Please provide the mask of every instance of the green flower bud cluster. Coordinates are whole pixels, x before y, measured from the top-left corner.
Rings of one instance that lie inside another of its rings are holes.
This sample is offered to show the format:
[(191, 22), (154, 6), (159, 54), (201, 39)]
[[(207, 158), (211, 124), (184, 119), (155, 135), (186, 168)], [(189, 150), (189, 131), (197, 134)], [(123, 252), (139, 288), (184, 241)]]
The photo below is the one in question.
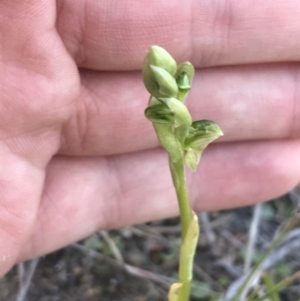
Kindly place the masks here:
[(194, 67), (189, 62), (185, 62), (178, 65), (169, 53), (159, 46), (152, 46), (145, 59), (143, 67), (143, 76), (145, 87), (151, 95), (148, 108), (144, 111), (147, 118), (152, 121), (159, 140), (161, 144), (168, 153), (171, 161), (175, 162), (181, 158), (185, 153), (185, 159), (186, 165), (195, 171), (199, 162), (202, 153), (208, 144), (223, 134), (220, 128), (215, 122), (207, 120), (203, 120), (192, 122), (192, 118), (184, 102), (191, 86), (194, 75)]
[(152, 96), (157, 98), (166, 97), (173, 97), (182, 101), (183, 101), (191, 87), (192, 80), (194, 76), (194, 69), (192, 65), (188, 62), (183, 63), (178, 66), (176, 62), (168, 52), (162, 48), (158, 46), (152, 46), (145, 59), (143, 69), (143, 73), (144, 83), (146, 88)]

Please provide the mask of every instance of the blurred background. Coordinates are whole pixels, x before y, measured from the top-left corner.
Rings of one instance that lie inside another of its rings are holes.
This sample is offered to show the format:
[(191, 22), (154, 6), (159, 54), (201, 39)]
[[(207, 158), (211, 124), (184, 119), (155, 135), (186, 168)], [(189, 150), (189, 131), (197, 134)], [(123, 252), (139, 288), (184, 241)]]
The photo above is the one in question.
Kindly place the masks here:
[[(178, 217), (110, 231), (101, 231), (84, 240), (41, 258), (20, 264), (8, 273), (4, 279), (0, 280), (0, 301), (97, 301), (158, 301), (167, 299), (168, 288), (172, 282), (176, 281), (180, 243), (180, 229)], [(288, 194), (277, 199), (253, 206), (230, 210), (200, 213), (201, 233), (195, 259), (192, 300), (215, 301), (229, 301), (252, 271), (253, 276), (239, 300), (245, 300), (255, 290), (261, 290), (261, 295), (274, 287), (281, 281), (286, 280), (286, 287), (270, 296), (265, 300), (276, 301), (293, 301), (300, 300), (300, 284), (298, 271), (300, 266), (300, 229), (298, 225), (300, 206), (300, 185)], [(274, 243), (276, 238), (289, 223), (291, 224), (283, 237)], [(263, 258), (270, 245), (272, 250)]]

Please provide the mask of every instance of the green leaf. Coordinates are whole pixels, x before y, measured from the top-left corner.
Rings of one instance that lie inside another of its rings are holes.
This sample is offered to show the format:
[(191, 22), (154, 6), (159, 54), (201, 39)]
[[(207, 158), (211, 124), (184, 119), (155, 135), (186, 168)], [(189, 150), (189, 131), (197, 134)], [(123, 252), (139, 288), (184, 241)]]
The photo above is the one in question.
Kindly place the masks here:
[(280, 297), (278, 291), (274, 290), (275, 286), (273, 280), (269, 274), (265, 273), (264, 273), (262, 277), (264, 283), (266, 287), (268, 292), (272, 292), (269, 295), (270, 300), (273, 301), (280, 301)]
[(199, 237), (199, 224), (197, 215), (193, 212), (192, 213), (192, 219), (190, 223), (187, 231), (184, 237), (183, 244), (182, 242), (180, 253), (180, 259), (179, 270), (180, 280), (183, 281), (191, 280), (192, 278), (193, 264), (193, 259), (195, 254), (198, 241)]
[(285, 263), (282, 264), (277, 267), (276, 267), (275, 271), (277, 275), (277, 276), (282, 277), (286, 277), (290, 275), (291, 275), (292, 271), (293, 271), (292, 266)]
[(213, 293), (209, 285), (203, 282), (202, 282), (195, 280), (192, 282), (191, 291), (191, 296), (194, 298), (199, 300), (206, 299), (212, 296)]
[(178, 298), (178, 292), (182, 286), (184, 284), (180, 283), (175, 283), (171, 285), (168, 295), (168, 301), (179, 301)]
[(90, 249), (95, 250), (103, 250), (104, 246), (103, 242), (102, 241), (98, 239), (90, 238), (85, 241), (83, 245), (84, 245), (84, 247), (90, 250)]

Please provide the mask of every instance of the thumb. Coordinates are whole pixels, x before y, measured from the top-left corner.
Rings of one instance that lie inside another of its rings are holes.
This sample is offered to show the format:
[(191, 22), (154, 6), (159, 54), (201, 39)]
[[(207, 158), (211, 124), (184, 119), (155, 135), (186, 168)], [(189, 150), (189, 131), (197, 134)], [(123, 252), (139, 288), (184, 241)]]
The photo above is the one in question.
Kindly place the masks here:
[(0, 147), (0, 164), (1, 168), (0, 175), (0, 259), (0, 276), (3, 276), (16, 262), (18, 256), (31, 233), (33, 226), (35, 222), (45, 175), (44, 169), (39, 166), (35, 166), (28, 161), (13, 154), (2, 145)]

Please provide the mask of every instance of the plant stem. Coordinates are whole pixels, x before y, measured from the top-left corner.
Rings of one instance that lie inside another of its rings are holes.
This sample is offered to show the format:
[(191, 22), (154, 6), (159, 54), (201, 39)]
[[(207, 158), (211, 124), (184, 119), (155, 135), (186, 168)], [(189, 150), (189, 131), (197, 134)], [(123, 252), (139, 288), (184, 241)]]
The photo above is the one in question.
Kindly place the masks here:
[(169, 157), (170, 168), (174, 186), (175, 188), (179, 205), (180, 211), (181, 229), (182, 241), (184, 240), (185, 236), (192, 219), (192, 213), (189, 200), (187, 188), (186, 183), (186, 178), (184, 164), (183, 155), (182, 158), (174, 162)]
[[(182, 155), (181, 159), (174, 162), (169, 157), (170, 166), (173, 182), (176, 192), (180, 210), (181, 229), (182, 239), (182, 245), (183, 245), (188, 229), (192, 221), (192, 211), (190, 205), (186, 183), (186, 179), (185, 172), (183, 156)], [(194, 251), (188, 252), (181, 247), (180, 261), (179, 272), (179, 280), (182, 285), (183, 286), (179, 289), (178, 298), (179, 301), (188, 301), (189, 299), (191, 285), (192, 275), (192, 269), (193, 263)]]

